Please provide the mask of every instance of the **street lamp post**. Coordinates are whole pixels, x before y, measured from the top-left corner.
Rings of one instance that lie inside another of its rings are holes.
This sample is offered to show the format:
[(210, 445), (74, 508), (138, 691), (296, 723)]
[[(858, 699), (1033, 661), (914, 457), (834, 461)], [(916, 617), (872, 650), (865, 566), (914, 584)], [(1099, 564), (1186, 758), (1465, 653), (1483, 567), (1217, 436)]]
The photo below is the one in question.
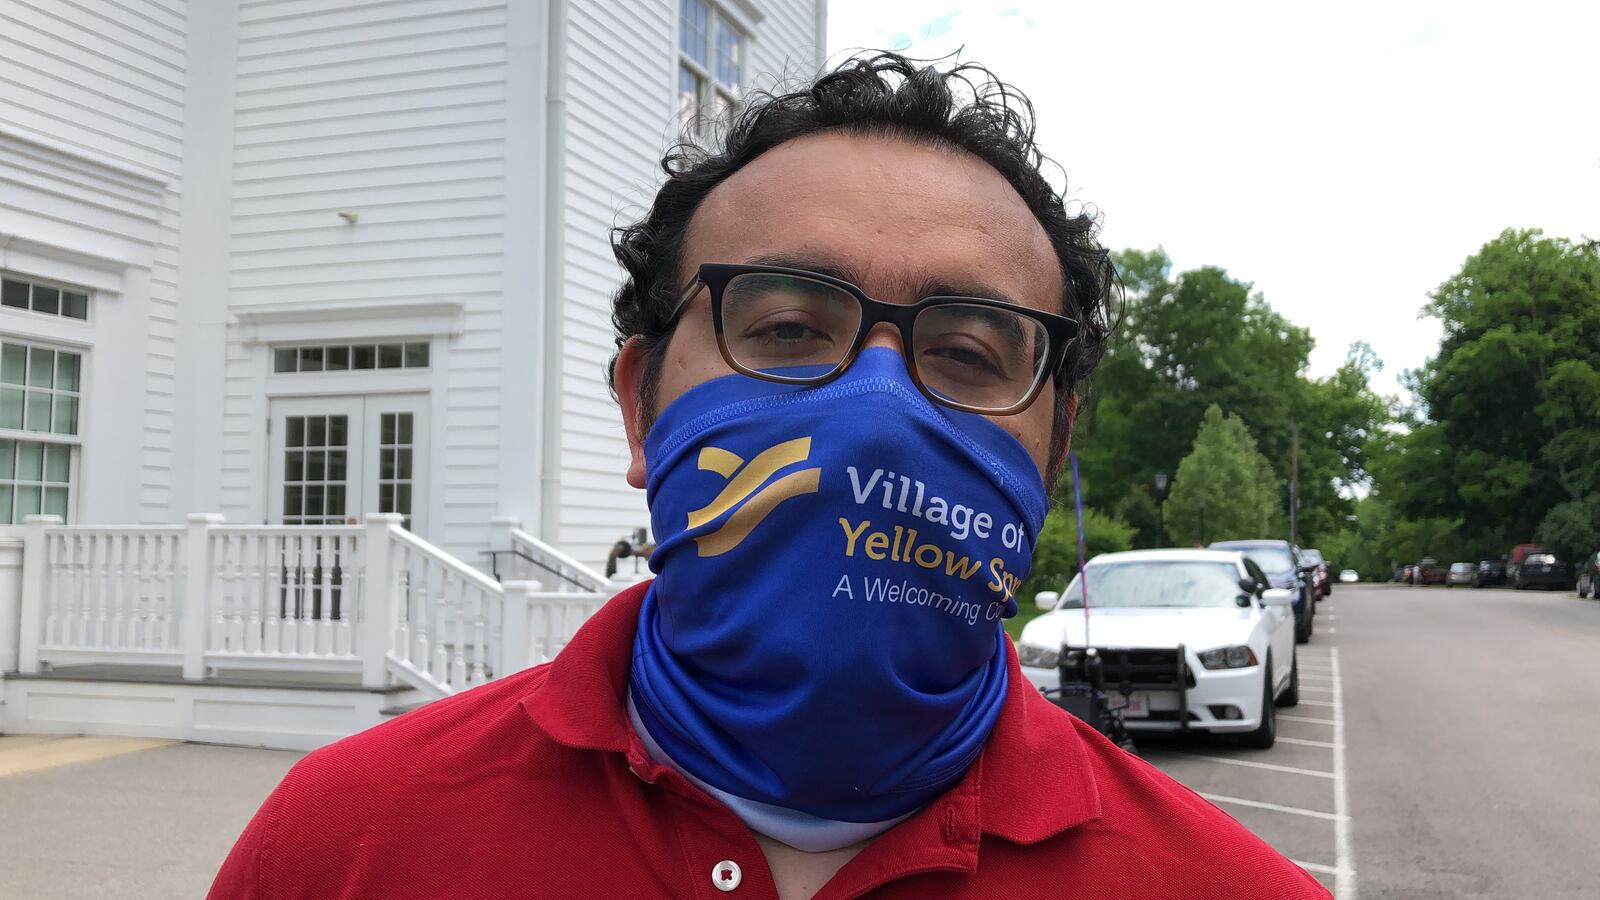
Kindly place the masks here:
[(1155, 474), (1155, 486), (1157, 495), (1158, 511), (1158, 545), (1165, 545), (1164, 528), (1164, 502), (1169, 482), (1168, 475), (1163, 472)]

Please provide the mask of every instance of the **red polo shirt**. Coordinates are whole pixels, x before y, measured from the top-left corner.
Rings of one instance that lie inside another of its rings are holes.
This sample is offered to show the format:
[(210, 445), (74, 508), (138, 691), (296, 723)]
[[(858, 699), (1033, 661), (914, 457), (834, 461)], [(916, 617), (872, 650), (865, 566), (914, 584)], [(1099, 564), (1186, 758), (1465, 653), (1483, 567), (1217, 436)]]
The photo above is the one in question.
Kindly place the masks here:
[[(633, 638), (644, 585), (621, 593), (586, 623), (556, 660), (438, 702), (311, 753), (292, 769), (250, 822), (216, 878), (211, 898), (411, 898), (654, 897), (773, 900), (778, 896), (764, 857), (748, 828), (724, 805), (648, 756), (623, 707)], [(976, 763), (958, 785), (871, 843), (816, 894), (817, 898), (1278, 898), (1329, 897), (1321, 885), (1214, 806), (1049, 703), (1026, 681), (1009, 641), (1010, 687), (999, 721)], [(737, 862), (743, 878), (731, 892), (715, 887), (712, 872), (724, 861)]]

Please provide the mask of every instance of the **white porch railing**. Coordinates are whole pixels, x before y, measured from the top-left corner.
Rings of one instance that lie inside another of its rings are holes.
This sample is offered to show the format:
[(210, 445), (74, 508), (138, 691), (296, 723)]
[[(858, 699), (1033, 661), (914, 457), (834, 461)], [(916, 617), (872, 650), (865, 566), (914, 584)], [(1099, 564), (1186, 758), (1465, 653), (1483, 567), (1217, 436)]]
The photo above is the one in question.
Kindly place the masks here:
[(503, 517), (492, 520), (491, 537), (493, 549), (487, 552), (491, 559), (491, 571), (501, 582), (524, 581), (537, 581), (556, 593), (589, 593), (610, 591), (613, 586), (606, 576), (523, 530), (516, 518)]
[(402, 682), (440, 697), (552, 658), (617, 587), (553, 548), (541, 547), (542, 560), (566, 573), (557, 590), (545, 591), (543, 578), (496, 581), (402, 528), (397, 514), (370, 514), (362, 525), (294, 526), (227, 526), (219, 515), (195, 514), (184, 527), (65, 526), (54, 516), (32, 516), (25, 522), (20, 599), (0, 597), (0, 620), (15, 615), (17, 669), (28, 674), (59, 664), (180, 665), (185, 679), (202, 680), (213, 670), (241, 668), (352, 677), (375, 689)]

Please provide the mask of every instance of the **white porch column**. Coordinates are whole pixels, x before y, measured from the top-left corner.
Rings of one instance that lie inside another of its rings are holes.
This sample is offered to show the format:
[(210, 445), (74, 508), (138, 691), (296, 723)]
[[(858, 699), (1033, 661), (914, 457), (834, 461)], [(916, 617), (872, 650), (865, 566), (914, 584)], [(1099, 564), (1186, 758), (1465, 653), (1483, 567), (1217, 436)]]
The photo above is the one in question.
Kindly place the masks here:
[(393, 567), (391, 529), (400, 527), (404, 517), (395, 513), (369, 513), (364, 516), (364, 609), (361, 623), (362, 685), (368, 688), (381, 688), (387, 685), (386, 656), (394, 638), (396, 612), (399, 604), (398, 583)]
[(180, 636), (180, 645), (182, 652), (182, 677), (187, 680), (203, 680), (205, 676), (205, 652), (207, 648), (212, 571), (209, 532), (212, 527), (225, 521), (225, 517), (215, 513), (192, 513), (187, 516), (187, 528), (184, 551), (186, 563)]
[(496, 677), (504, 677), (527, 668), (531, 663), (531, 606), (532, 600), (529, 595), (541, 591), (542, 587), (537, 581), (509, 581), (504, 584), (504, 604), (501, 634), (500, 660), (504, 671), (494, 673)]
[(39, 647), (42, 637), (41, 627), (47, 596), (49, 567), (46, 528), (62, 524), (62, 518), (52, 515), (29, 515), (24, 518), (24, 536), (20, 609), (17, 616), (17, 632), (13, 635), (6, 635), (10, 614), (0, 602), (0, 671), (10, 670), (4, 657), (9, 647), (17, 647), (17, 670), (22, 673), (34, 674), (40, 672)]

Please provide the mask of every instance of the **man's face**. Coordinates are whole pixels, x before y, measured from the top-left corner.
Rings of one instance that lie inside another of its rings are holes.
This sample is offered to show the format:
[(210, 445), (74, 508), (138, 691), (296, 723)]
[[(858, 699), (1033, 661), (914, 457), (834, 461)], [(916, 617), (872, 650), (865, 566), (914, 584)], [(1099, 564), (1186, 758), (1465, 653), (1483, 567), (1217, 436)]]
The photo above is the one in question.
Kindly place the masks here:
[[(1062, 283), (1058, 262), (1047, 235), (1015, 190), (991, 166), (968, 154), (894, 138), (825, 134), (789, 141), (757, 158), (711, 191), (690, 221), (677, 283), (687, 283), (701, 263), (748, 263), (778, 257), (799, 268), (823, 266), (845, 277), (874, 299), (908, 304), (958, 285), (962, 294), (1005, 300), (1054, 313), (1061, 312)], [(731, 373), (717, 347), (707, 291), (702, 290), (683, 312), (669, 341), (655, 401), (656, 413), (695, 385)], [(645, 487), (640, 389), (646, 354), (631, 340), (620, 354), (615, 372), (633, 459), (627, 476), (634, 487)], [(1031, 406), (1021, 413), (990, 419), (1022, 442), (1043, 475), (1047, 468), (1056, 388), (1048, 382)], [(891, 347), (903, 353), (897, 330), (880, 323), (863, 345)]]

